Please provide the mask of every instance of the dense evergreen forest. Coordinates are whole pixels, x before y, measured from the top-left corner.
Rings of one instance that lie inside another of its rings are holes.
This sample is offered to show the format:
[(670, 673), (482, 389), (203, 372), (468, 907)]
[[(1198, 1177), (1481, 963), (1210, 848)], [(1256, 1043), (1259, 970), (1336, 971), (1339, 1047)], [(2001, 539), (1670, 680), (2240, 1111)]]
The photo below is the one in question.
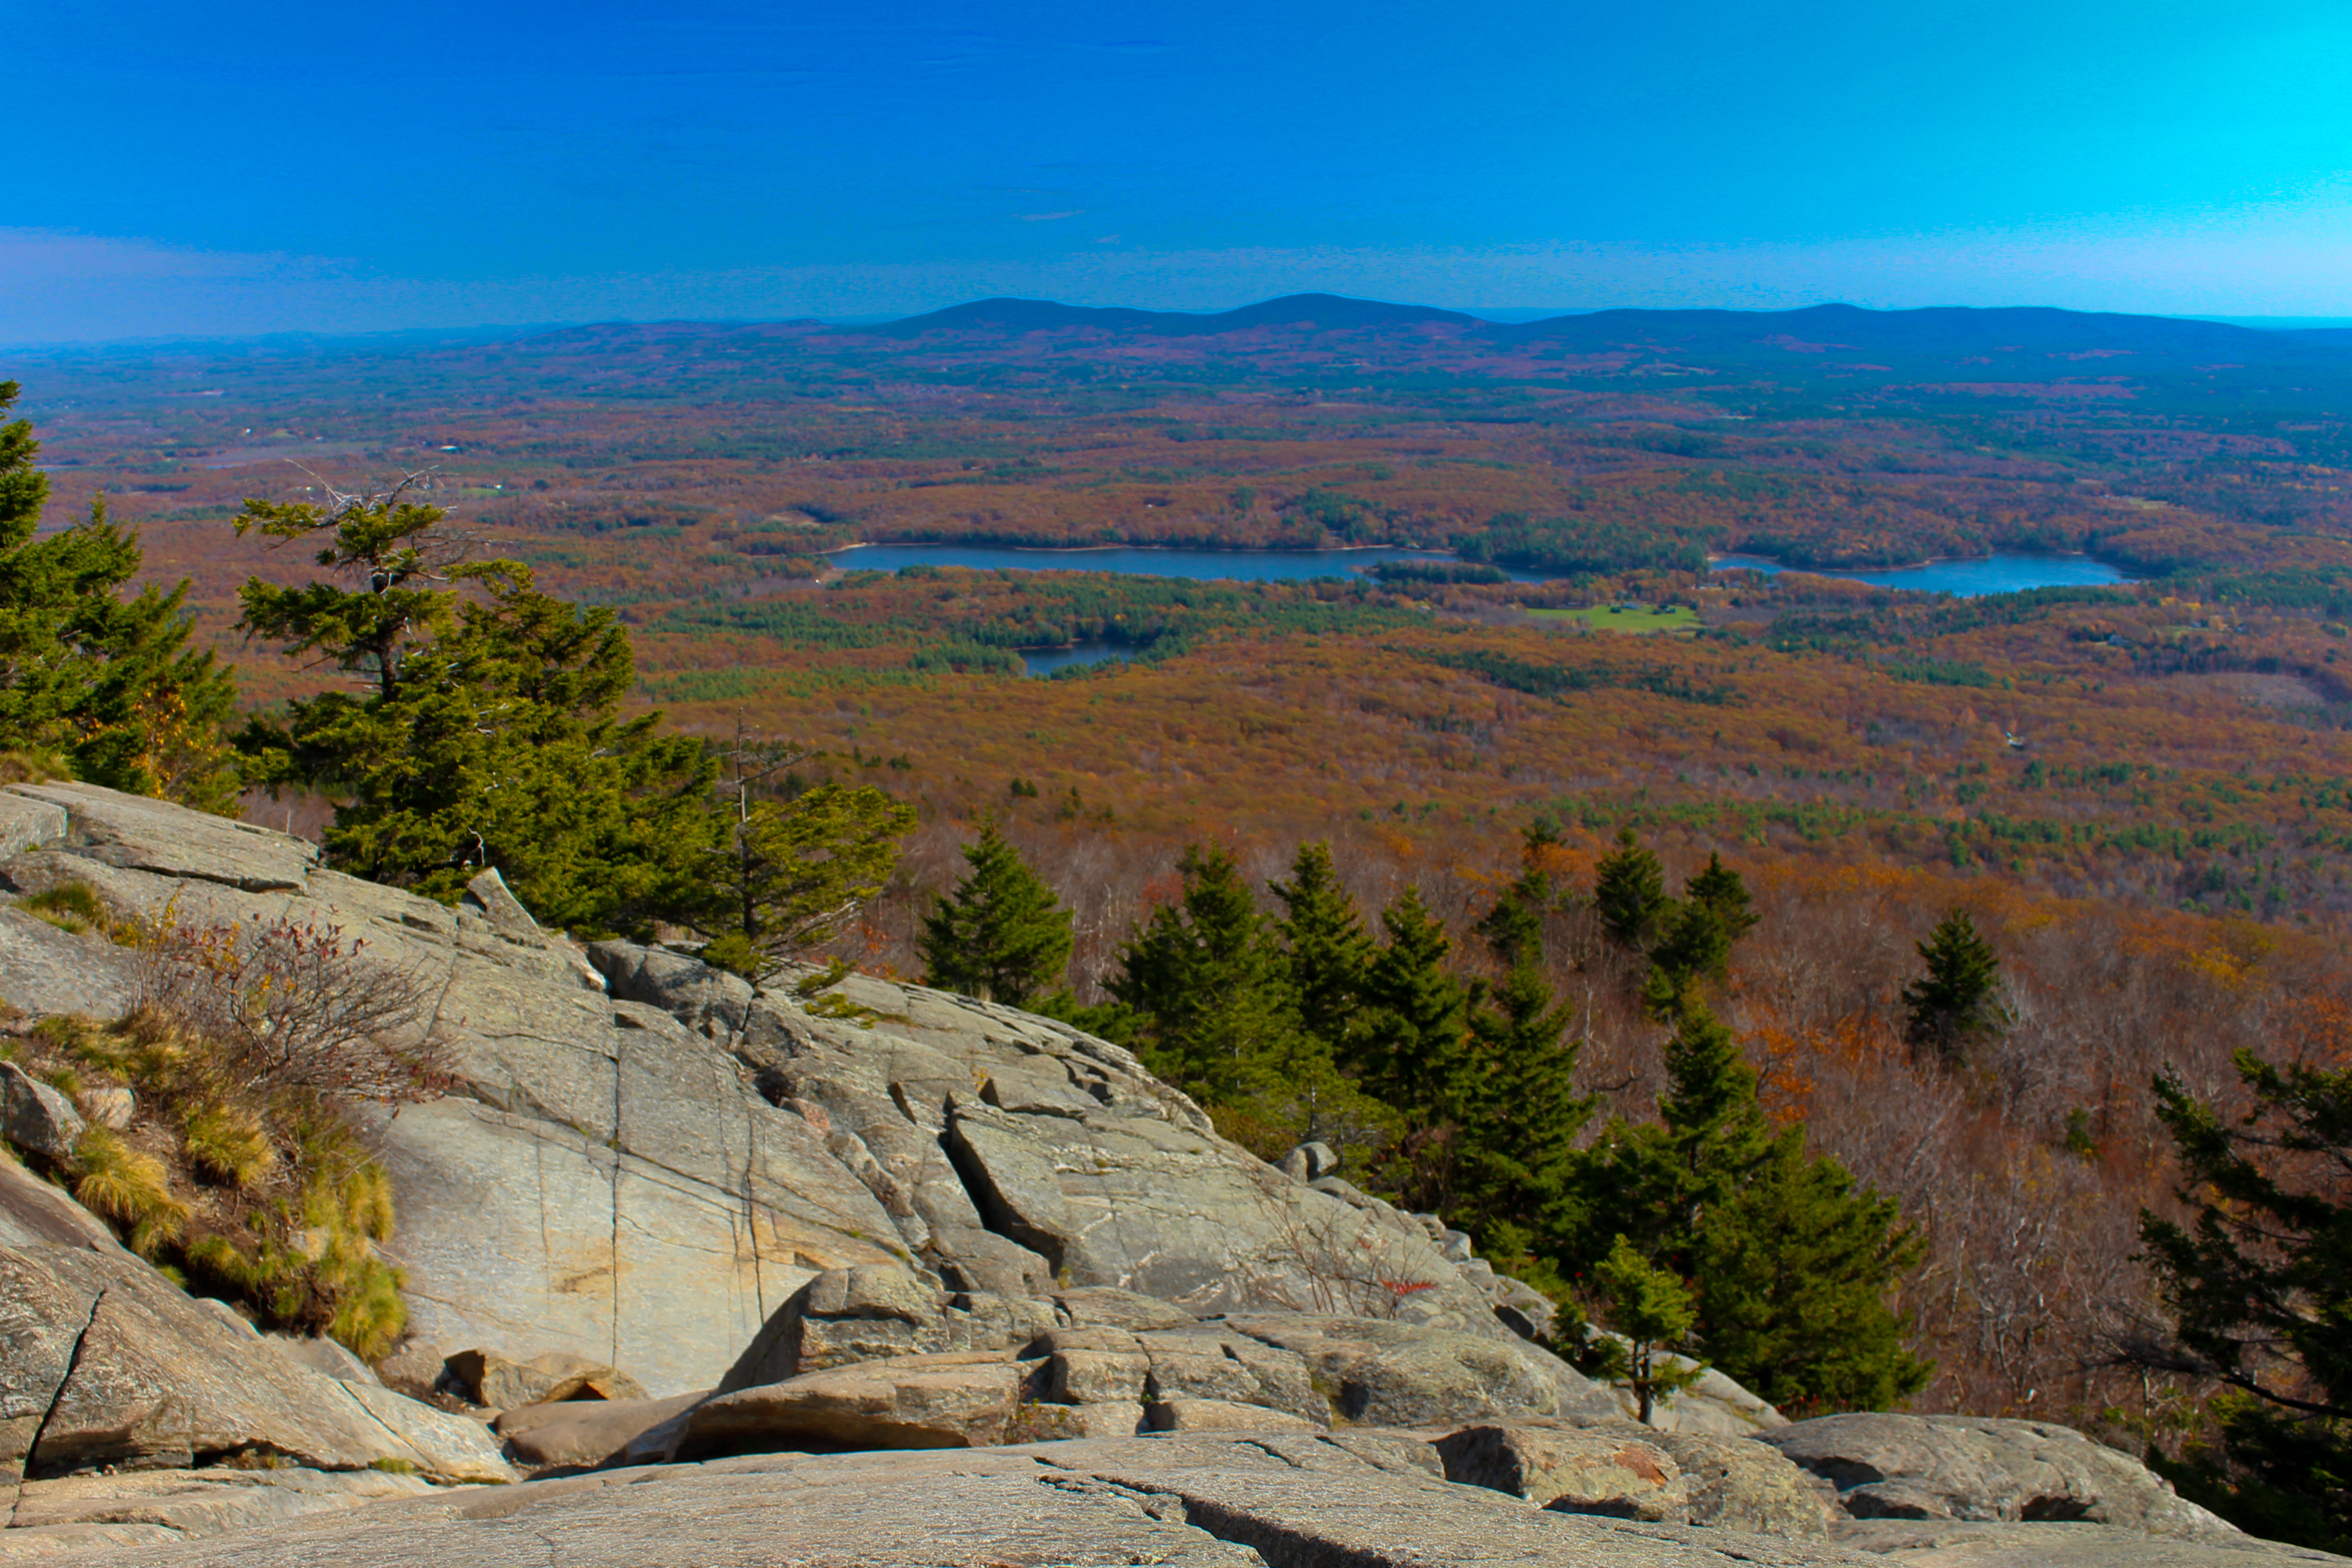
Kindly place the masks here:
[[(595, 329), (515, 344), (388, 351), (158, 354), (135, 376), (43, 363), (43, 449), (22, 420), (0, 435), (0, 736), (10, 777), (74, 776), (318, 832), (338, 866), (446, 899), (491, 865), (550, 926), (656, 935), (826, 1008), (828, 979), (862, 965), (1058, 1015), (1129, 1045), (1261, 1155), (1324, 1142), (1358, 1185), (1452, 1217), (1494, 1263), (1559, 1300), (1575, 1354), (1654, 1394), (1696, 1354), (1797, 1412), (1900, 1405), (2070, 1419), (2159, 1455), (2186, 1490), (2265, 1532), (2339, 1547), (2352, 1523), (2336, 1391), (2343, 1101), (2351, 1095), (2352, 692), (2340, 671), (2352, 587), (2332, 373), (2264, 367), (2260, 389), (2191, 365), (1769, 374), (1725, 359), (1696, 393), (1658, 373), (1687, 353), (1252, 330), (1254, 336), (1066, 344), (961, 329), (863, 342), (797, 329)], [(854, 539), (1453, 545), (1470, 567), (1250, 584), (976, 570), (839, 571), (821, 552)], [(2092, 548), (2144, 581), (1958, 602), (1804, 574), (1708, 574), (1706, 554), (1733, 547), (1823, 566), (2003, 548)], [(1014, 650), (1085, 640), (1127, 657), (1035, 681)], [(1612, 633), (1594, 613), (1631, 602), (1648, 635)]]

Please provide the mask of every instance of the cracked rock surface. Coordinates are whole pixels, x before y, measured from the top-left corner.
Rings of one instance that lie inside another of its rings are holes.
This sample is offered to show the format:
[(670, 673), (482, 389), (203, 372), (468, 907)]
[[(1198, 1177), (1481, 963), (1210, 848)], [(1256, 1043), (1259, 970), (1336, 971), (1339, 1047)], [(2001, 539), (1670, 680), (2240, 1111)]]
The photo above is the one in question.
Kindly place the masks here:
[(1058, 1287), (1140, 1290), (1195, 1313), (1306, 1310), (1390, 1317), (1492, 1338), (1511, 1337), (1492, 1310), (1506, 1284), (1453, 1262), (1423, 1224), (1334, 1182), (1311, 1188), (1215, 1136), (1204, 1113), (1121, 1049), (1053, 1021), (927, 989), (855, 976), (845, 992), (882, 1016), (873, 1026), (822, 1018), (677, 953), (615, 942), (583, 948), (539, 928), (504, 886), (487, 877), (457, 910), (325, 869), (307, 841), (87, 784), (0, 787), (0, 999), (29, 1013), (120, 1014), (135, 983), (127, 953), (96, 936), (72, 936), (5, 907), (7, 899), (79, 880), (117, 907), (191, 923), (279, 919), (335, 928), (431, 988), (434, 1028), (449, 1045), (457, 1092), (373, 1118), (398, 1196), (399, 1228), (383, 1250), (408, 1274), (413, 1334), (439, 1355), (479, 1345), (520, 1362), (560, 1352), (624, 1370), (656, 1399), (714, 1387), (784, 1301), (819, 1271), (892, 1265), (960, 1291), (1030, 1302)]

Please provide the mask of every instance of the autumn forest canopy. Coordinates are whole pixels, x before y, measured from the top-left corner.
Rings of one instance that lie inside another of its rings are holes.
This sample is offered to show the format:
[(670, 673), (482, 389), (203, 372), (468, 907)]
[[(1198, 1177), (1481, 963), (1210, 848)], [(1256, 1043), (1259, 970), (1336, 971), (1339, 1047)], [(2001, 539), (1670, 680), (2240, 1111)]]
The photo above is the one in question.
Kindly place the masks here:
[[(990, 300), (866, 331), (807, 323), (593, 327), (499, 338), (291, 342), (16, 356), (19, 421), (0, 433), (0, 741), (8, 777), (74, 776), (317, 834), (339, 867), (448, 900), (493, 867), (547, 925), (658, 936), (824, 1009), (853, 964), (1054, 1014), (1129, 1046), (1261, 1155), (1324, 1142), (1350, 1181), (1468, 1230), (1485, 1258), (1617, 1335), (1571, 1346), (1587, 1363), (1663, 1396), (1687, 1352), (1797, 1411), (1880, 1406), (2050, 1416), (2154, 1453), (2187, 1492), (2266, 1532), (2339, 1548), (2352, 1528), (2352, 1432), (2332, 1382), (2343, 1104), (2352, 1098), (2352, 345), (2329, 335), (2055, 311), (1605, 312), (1504, 328), (1450, 312), (1307, 296), (1208, 317)], [(854, 542), (1318, 549), (1406, 545), (1451, 557), (1275, 583), (942, 566), (860, 571)], [(1946, 557), (2086, 552), (2128, 581), (1958, 600), (1816, 574)], [(1021, 651), (1083, 644), (1116, 656), (1033, 679)], [(1779, 574), (1709, 569), (1725, 552), (1771, 558)]]

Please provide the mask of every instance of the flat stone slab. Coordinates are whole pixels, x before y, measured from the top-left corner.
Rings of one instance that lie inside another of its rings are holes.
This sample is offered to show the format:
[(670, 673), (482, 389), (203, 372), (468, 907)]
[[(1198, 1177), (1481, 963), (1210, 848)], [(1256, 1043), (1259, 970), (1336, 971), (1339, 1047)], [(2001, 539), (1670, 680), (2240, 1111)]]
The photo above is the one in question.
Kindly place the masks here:
[(59, 837), (105, 864), (221, 883), (247, 891), (302, 889), (321, 852), (316, 845), (287, 834), (94, 785), (63, 783), (11, 785), (0, 795), (63, 814), (68, 820), (63, 834), (49, 834), (38, 843)]
[(1410, 1435), (1360, 1431), (1076, 1440), (986, 1449), (823, 1456), (770, 1455), (616, 1470), (509, 1487), (461, 1489), (286, 1521), (259, 1534), (144, 1549), (125, 1542), (105, 1549), (109, 1568), (2261, 1568), (2290, 1560), (2317, 1566), (2345, 1560), (2258, 1542), (2189, 1542), (2094, 1525), (1865, 1521), (1847, 1540), (1796, 1539), (1551, 1513), (1483, 1488), (1448, 1484), (1425, 1471)]
[(68, 830), (68, 817), (66, 809), (56, 802), (33, 798), (21, 792), (25, 785), (0, 790), (0, 858), (62, 839)]

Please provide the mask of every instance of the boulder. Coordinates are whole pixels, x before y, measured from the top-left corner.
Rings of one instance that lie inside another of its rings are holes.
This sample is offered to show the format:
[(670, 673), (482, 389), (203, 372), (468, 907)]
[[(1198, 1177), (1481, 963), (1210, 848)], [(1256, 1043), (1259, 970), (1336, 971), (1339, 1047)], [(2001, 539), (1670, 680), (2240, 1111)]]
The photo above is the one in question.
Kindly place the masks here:
[[(95, 935), (76, 935), (0, 902), (0, 1004), (34, 1015), (78, 1013), (101, 1017), (117, 1016), (130, 1009), (138, 994), (139, 978), (134, 954)], [(17, 883), (9, 874), (18, 861), (0, 863), (0, 888)], [(40, 891), (37, 885), (18, 890)]]
[(1365, 1426), (1420, 1426), (1535, 1415), (1600, 1421), (1617, 1418), (1615, 1400), (1550, 1353), (1517, 1341), (1373, 1320), (1299, 1314), (1234, 1316), (1221, 1325), (1232, 1332), (1300, 1357), (1340, 1419)]
[(64, 1191), (34, 1175), (4, 1151), (0, 1151), (0, 1247), (53, 1245), (114, 1252), (121, 1250), (111, 1226), (84, 1208)]
[(1327, 1143), (1311, 1142), (1297, 1146), (1279, 1163), (1278, 1168), (1297, 1182), (1307, 1184), (1335, 1173), (1339, 1164), (1339, 1158)]
[(1785, 1537), (1818, 1537), (1827, 1533), (1837, 1516), (1832, 1487), (1767, 1445), (1749, 1438), (1711, 1434), (1652, 1430), (1643, 1433), (1644, 1439), (1674, 1458), (1689, 1487), (1689, 1521), (1694, 1525)]
[(268, 1453), (312, 1469), (353, 1470), (386, 1464), (442, 1479), (488, 1480), (512, 1477), (483, 1428), (380, 1389), (339, 1383), (293, 1361), (254, 1334), (233, 1330), (144, 1263), (125, 1254), (37, 1245), (0, 1250), (0, 1470), (42, 1479), (102, 1468), (187, 1468), (226, 1455)]
[(0, 794), (64, 811), (67, 829), (42, 840), (66, 839), (84, 858), (99, 864), (213, 883), (249, 892), (302, 889), (320, 855), (318, 847), (299, 838), (163, 801), (78, 783), (8, 785)]
[(90, 1121), (117, 1131), (128, 1129), (136, 1116), (138, 1098), (131, 1089), (119, 1085), (100, 1085), (84, 1090), (79, 1099), (79, 1107)]
[(1061, 1290), (1052, 1297), (1057, 1321), (1076, 1329), (1108, 1328), (1138, 1331), (1189, 1329), (1196, 1322), (1193, 1313), (1159, 1298), (1116, 1287), (1096, 1287)]
[(1323, 1429), (1316, 1423), (1265, 1405), (1204, 1398), (1178, 1398), (1151, 1402), (1143, 1406), (1146, 1424), (1151, 1431), (1192, 1434), (1221, 1432), (1316, 1432)]
[(714, 1396), (687, 1413), (676, 1444), (677, 1458), (800, 1449), (880, 1449), (973, 1447), (1002, 1442), (1022, 1397), (1025, 1372), (1005, 1353), (952, 1352), (903, 1357), (825, 1371)]
[[(1659, 1395), (1645, 1425), (1656, 1430), (1741, 1437), (1788, 1425), (1787, 1419), (1775, 1407), (1721, 1372), (1682, 1356), (1669, 1354), (1663, 1359), (1673, 1368), (1696, 1374), (1695, 1381), (1684, 1389)], [(1631, 1388), (1619, 1386), (1612, 1389), (1622, 1415), (1630, 1421), (1638, 1418), (1638, 1401)], [(1629, 1346), (1623, 1336), (1595, 1329), (1596, 1334)]]
[(528, 1405), (501, 1414), (492, 1427), (504, 1441), (504, 1452), (515, 1463), (533, 1470), (593, 1468), (622, 1457), (635, 1440), (689, 1411), (709, 1395), (694, 1392), (660, 1400), (583, 1401)]
[[(1066, 1026), (991, 1004), (855, 975), (842, 988), (877, 1021), (812, 1017), (782, 987), (767, 995), (686, 955), (620, 942), (583, 949), (540, 927), (500, 880), (480, 877), (456, 910), (323, 868), (313, 844), (89, 784), (0, 790), (28, 826), (10, 837), (0, 886), (21, 893), (79, 879), (121, 910), (192, 924), (278, 920), (341, 929), (376, 961), (417, 976), (435, 997), (428, 1024), (446, 1047), (455, 1091), (436, 1102), (366, 1112), (399, 1198), (400, 1226), (382, 1250), (408, 1275), (412, 1333), (440, 1351), (486, 1345), (520, 1363), (555, 1352), (622, 1365), (656, 1396), (719, 1385), (801, 1285), (823, 1271), (893, 1267), (929, 1279), (947, 1300), (946, 1350), (1009, 1342), (1056, 1289), (1140, 1291), (1180, 1312), (1335, 1310), (1501, 1337), (1490, 1269), (1449, 1260), (1425, 1226), (1326, 1177), (1304, 1186), (1216, 1136), (1205, 1113), (1120, 1048)], [(136, 993), (135, 955), (9, 910), (0, 891), (0, 997), (33, 1011), (119, 1015)]]
[(1691, 1489), (1674, 1458), (1631, 1429), (1591, 1429), (1486, 1425), (1454, 1433), (1434, 1445), (1449, 1480), (1506, 1492), (1552, 1510), (1654, 1521), (1689, 1522)]
[(612, 1368), (568, 1352), (548, 1352), (520, 1363), (493, 1352), (477, 1349), (460, 1352), (446, 1359), (448, 1376), (460, 1394), (478, 1406), (502, 1411), (545, 1403), (608, 1400), (644, 1400), (647, 1395), (634, 1380)]
[(36, 1079), (11, 1062), (0, 1061), (0, 1138), (17, 1149), (57, 1163), (69, 1160), (87, 1125), (68, 1094)]
[(1839, 1507), (1854, 1519), (2004, 1522), (2084, 1521), (2206, 1542), (2241, 1538), (2237, 1529), (2176, 1494), (2170, 1485), (2137, 1460), (2070, 1428), (2041, 1422), (1963, 1416), (1854, 1414), (1817, 1418), (1761, 1434), (1758, 1439), (1835, 1488)]
[(1010, 1350), (1027, 1344), (1056, 1323), (1055, 1309), (1043, 1300), (1010, 1300), (982, 1293), (949, 1294), (934, 1280), (896, 1266), (873, 1265), (820, 1272), (780, 1307), (718, 1384), (720, 1394), (835, 1367), (908, 1354)]

